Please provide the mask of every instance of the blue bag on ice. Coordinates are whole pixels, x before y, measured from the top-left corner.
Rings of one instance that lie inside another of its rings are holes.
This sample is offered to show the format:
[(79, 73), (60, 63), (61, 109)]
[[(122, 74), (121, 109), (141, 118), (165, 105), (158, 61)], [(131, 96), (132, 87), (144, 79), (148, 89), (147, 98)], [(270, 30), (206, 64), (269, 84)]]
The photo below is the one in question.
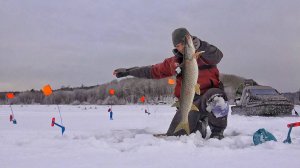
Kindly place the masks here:
[(277, 141), (277, 140), (274, 136), (274, 135), (267, 131), (263, 128), (260, 129), (254, 133), (253, 138), (253, 143), (256, 145), (261, 144), (267, 141)]

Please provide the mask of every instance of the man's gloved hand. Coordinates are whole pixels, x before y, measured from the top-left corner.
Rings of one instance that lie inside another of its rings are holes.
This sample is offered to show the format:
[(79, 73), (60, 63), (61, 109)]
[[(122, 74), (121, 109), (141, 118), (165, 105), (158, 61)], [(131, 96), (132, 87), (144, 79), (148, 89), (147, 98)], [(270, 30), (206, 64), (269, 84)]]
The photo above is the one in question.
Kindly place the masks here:
[(229, 105), (227, 101), (225, 101), (221, 94), (215, 94), (207, 101), (206, 106), (207, 104), (206, 111), (211, 112), (215, 115), (216, 118), (227, 116), (229, 111)]
[(198, 50), (201, 44), (201, 43), (200, 39), (195, 36), (192, 37), (192, 38), (195, 49)]
[(114, 70), (113, 74), (118, 78), (125, 77), (129, 75), (129, 73), (126, 68), (121, 68)]
[(129, 75), (130, 75), (129, 72), (131, 70), (136, 68), (138, 67), (134, 67), (130, 68), (126, 68), (128, 69), (124, 68), (121, 68), (114, 70), (113, 75), (114, 75), (118, 78), (125, 77)]

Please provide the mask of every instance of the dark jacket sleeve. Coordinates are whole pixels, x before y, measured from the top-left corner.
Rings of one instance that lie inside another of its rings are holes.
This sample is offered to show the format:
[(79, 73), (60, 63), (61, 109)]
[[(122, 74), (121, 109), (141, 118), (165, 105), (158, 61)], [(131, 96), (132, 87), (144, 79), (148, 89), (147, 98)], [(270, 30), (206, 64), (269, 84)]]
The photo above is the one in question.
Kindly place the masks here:
[(144, 66), (142, 67), (136, 67), (129, 70), (128, 73), (131, 77), (132, 76), (139, 78), (146, 78), (150, 79), (152, 78), (151, 73), (151, 67), (153, 66)]
[(128, 74), (135, 77), (142, 78), (155, 79), (159, 79), (176, 75), (176, 69), (178, 64), (177, 61), (176, 57), (171, 57), (166, 59), (161, 63), (160, 63), (153, 65), (140, 67), (136, 67), (128, 69)]
[(223, 57), (223, 53), (216, 47), (213, 45), (212, 45), (205, 41), (201, 41), (199, 38), (200, 42), (200, 47), (196, 50), (199, 51), (204, 51), (206, 52), (202, 54), (201, 59), (207, 64), (211, 65), (215, 65), (219, 63)]

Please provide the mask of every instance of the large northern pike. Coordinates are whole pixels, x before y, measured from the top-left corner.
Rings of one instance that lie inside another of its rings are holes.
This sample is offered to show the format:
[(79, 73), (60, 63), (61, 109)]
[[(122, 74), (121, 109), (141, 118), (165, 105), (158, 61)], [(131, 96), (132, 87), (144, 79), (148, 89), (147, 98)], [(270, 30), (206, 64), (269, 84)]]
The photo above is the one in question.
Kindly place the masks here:
[(189, 122), (188, 117), (191, 110), (199, 111), (199, 110), (193, 103), (193, 101), (195, 94), (200, 94), (200, 86), (197, 82), (198, 78), (198, 66), (196, 58), (195, 49), (194, 45), (193, 44), (192, 38), (189, 34), (185, 38), (185, 45), (183, 57), (183, 62), (181, 66), (182, 70), (182, 78), (183, 76), (180, 95), (179, 102), (175, 103), (175, 106), (179, 108), (180, 109), (178, 109), (181, 114), (181, 120), (177, 126), (174, 132), (175, 133), (183, 129), (188, 134), (190, 134)]

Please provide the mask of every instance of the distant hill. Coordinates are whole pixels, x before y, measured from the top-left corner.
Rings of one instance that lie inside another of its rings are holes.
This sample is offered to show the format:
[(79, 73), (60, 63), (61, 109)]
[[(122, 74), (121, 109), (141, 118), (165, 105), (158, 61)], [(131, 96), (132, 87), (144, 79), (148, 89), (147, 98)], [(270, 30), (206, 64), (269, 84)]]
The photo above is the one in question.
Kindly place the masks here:
[(233, 100), (234, 100), (236, 91), (238, 88), (240, 84), (244, 82), (245, 78), (238, 76), (230, 74), (222, 74), (220, 75), (220, 79), (223, 83), (224, 87), (224, 89), (228, 97), (228, 99)]
[[(35, 90), (31, 90), (23, 92), (15, 92), (16, 97), (8, 102), (5, 97), (6, 92), (0, 92), (0, 104), (5, 104), (9, 103), (18, 104), (71, 104), (75, 105), (80, 104), (125, 104), (140, 103), (139, 98), (145, 95), (147, 103), (155, 104), (161, 102), (168, 103), (172, 103), (173, 99), (174, 85), (169, 85), (167, 79), (155, 80), (151, 79), (125, 78), (120, 80), (114, 80), (108, 83), (103, 84), (94, 86), (68, 87), (63, 87), (59, 89), (53, 91), (53, 95), (46, 97), (39, 91)], [(234, 75), (228, 74), (221, 74), (220, 79), (224, 85), (224, 89), (229, 99), (232, 103), (235, 97), (235, 93), (240, 84), (244, 82), (245, 78)], [(109, 95), (109, 89), (115, 89), (115, 95)], [(296, 99), (293, 95), (289, 94), (289, 99)]]

